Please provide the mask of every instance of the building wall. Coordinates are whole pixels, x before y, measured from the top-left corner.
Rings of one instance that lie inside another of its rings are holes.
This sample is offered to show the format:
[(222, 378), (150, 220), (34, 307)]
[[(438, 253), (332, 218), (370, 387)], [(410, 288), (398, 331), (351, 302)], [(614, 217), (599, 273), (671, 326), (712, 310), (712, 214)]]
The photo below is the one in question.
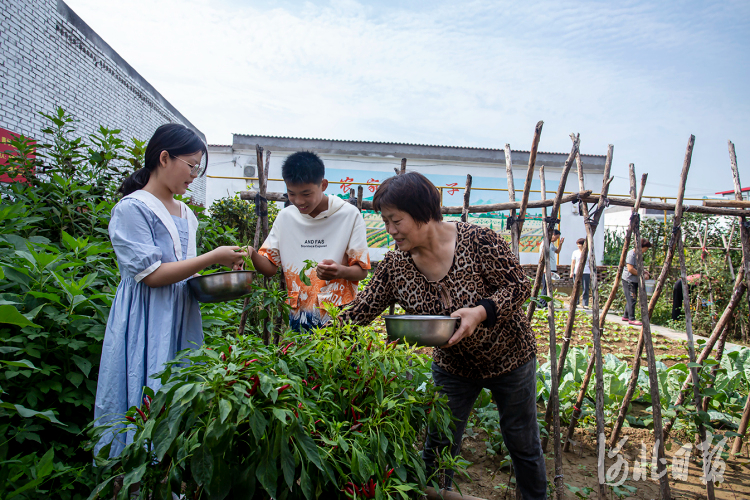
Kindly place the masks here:
[[(483, 191), (475, 188), (506, 188), (506, 166), (481, 162), (440, 161), (429, 159), (408, 159), (407, 171), (417, 171), (434, 180), (456, 175), (463, 180), (458, 187), (465, 185), (465, 176), (470, 173), (473, 177), (472, 204), (479, 199), (499, 202), (508, 201), (507, 191)], [(242, 177), (245, 172), (244, 166), (256, 167), (255, 151), (247, 149), (234, 149), (230, 146), (210, 146), (207, 192), (207, 206), (217, 199), (233, 195), (243, 190), (257, 189), (257, 182), (238, 179), (221, 179), (217, 177)], [(400, 167), (400, 157), (387, 158), (359, 155), (349, 155), (318, 153), (326, 165), (327, 179), (331, 181), (341, 181), (348, 178), (358, 182), (365, 182), (372, 178), (381, 182), (386, 178), (395, 174), (394, 169)], [(583, 219), (570, 203), (561, 207), (560, 228), (565, 241), (558, 258), (561, 265), (569, 265), (578, 238), (586, 237)], [(281, 165), (291, 151), (271, 150), (269, 179), (281, 179)], [(561, 173), (561, 168), (545, 168), (548, 191), (557, 189)], [(601, 189), (602, 173), (597, 171), (585, 174), (586, 187), (597, 192)], [(598, 260), (603, 257), (604, 227), (602, 223), (595, 237), (595, 248)], [(514, 167), (514, 176), (518, 200), (527, 168)], [(444, 205), (458, 205), (462, 203), (463, 191), (458, 191), (450, 198), (444, 189)], [(568, 178), (565, 191), (578, 192), (578, 179), (574, 168)], [(536, 264), (540, 255), (536, 252), (521, 252), (521, 264)], [(285, 192), (285, 184), (280, 181), (268, 181), (268, 192)], [(371, 260), (381, 260), (386, 250), (372, 247), (370, 253)], [(328, 193), (344, 194), (340, 184), (329, 184)], [(372, 194), (366, 185), (363, 198), (370, 198)], [(540, 199), (540, 193), (530, 193), (530, 199)], [(252, 167), (253, 177), (256, 171)], [(551, 192), (548, 197), (555, 196)]]
[[(147, 140), (158, 126), (170, 122), (181, 123), (195, 130), (205, 140), (204, 135), (198, 130), (92, 30), (62, 0), (0, 0), (0, 123), (0, 127), (37, 139), (43, 139), (42, 129), (48, 124), (38, 112), (50, 113), (60, 105), (79, 120), (78, 131), (81, 135), (87, 135), (97, 130), (100, 124), (112, 129), (121, 129), (123, 137)], [(192, 193), (198, 201), (205, 201), (205, 179), (193, 182)]]

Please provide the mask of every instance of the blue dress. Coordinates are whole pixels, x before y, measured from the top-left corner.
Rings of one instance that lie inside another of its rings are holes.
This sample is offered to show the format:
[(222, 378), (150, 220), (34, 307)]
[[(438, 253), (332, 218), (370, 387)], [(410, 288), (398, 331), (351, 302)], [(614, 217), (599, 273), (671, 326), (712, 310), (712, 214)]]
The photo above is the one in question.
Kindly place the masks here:
[[(96, 426), (113, 421), (124, 421), (124, 415), (131, 406), (141, 406), (145, 384), (156, 392), (162, 384), (151, 375), (162, 370), (165, 362), (173, 359), (178, 351), (203, 345), (203, 335), (199, 303), (191, 293), (185, 281), (152, 289), (141, 280), (161, 264), (178, 261), (173, 239), (164, 222), (141, 200), (125, 198), (114, 207), (109, 227), (109, 233), (117, 257), (121, 278), (110, 312), (103, 345), (95, 405)], [(110, 456), (117, 456), (134, 437), (134, 429), (125, 434), (112, 432), (102, 437), (95, 449), (96, 454), (106, 444), (113, 440)], [(183, 261), (188, 253), (189, 228), (187, 219), (171, 216), (177, 229)]]

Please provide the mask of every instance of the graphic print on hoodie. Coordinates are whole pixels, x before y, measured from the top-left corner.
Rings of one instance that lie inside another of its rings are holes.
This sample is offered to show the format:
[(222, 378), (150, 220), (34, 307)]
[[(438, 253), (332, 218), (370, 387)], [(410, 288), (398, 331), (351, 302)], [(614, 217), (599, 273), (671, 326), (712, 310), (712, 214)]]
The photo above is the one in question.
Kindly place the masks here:
[(292, 311), (290, 315), (290, 327), (301, 330), (317, 327), (329, 320), (328, 316), (320, 307), (324, 302), (340, 306), (351, 302), (356, 296), (358, 283), (341, 279), (325, 281), (318, 278), (314, 268), (306, 271), (312, 286), (303, 285), (298, 275), (305, 265), (304, 260), (322, 261), (328, 259), (347, 266), (358, 264), (364, 269), (370, 269), (365, 223), (357, 208), (334, 195), (328, 195), (328, 209), (313, 217), (302, 213), (293, 205), (280, 211), (266, 240), (258, 251), (275, 265), (281, 267), (284, 275)]

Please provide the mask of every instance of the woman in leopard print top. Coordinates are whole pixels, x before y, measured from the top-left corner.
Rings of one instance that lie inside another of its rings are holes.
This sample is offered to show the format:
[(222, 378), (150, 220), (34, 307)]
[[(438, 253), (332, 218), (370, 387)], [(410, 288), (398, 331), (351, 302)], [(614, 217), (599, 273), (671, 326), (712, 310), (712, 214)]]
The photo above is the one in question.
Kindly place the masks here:
[[(460, 442), (470, 411), (482, 389), (490, 389), (498, 406), (501, 430), (515, 467), (519, 487), (525, 500), (546, 499), (546, 475), (536, 416), (536, 349), (535, 338), (521, 306), (531, 293), (529, 283), (518, 261), (503, 238), (490, 229), (467, 223), (449, 223), (442, 221), (439, 193), (433, 184), (420, 173), (411, 172), (387, 179), (376, 192), (373, 201), (374, 210), (381, 212), (387, 230), (397, 243), (398, 250), (389, 252), (378, 266), (370, 283), (342, 313), (342, 320), (362, 325), (370, 323), (390, 305), (397, 303), (410, 315), (448, 315), (461, 318), (460, 326), (446, 345), (434, 349), (432, 370), (435, 383), (447, 396), (456, 421), (452, 451), (455, 456), (460, 450)], [(449, 438), (430, 429), (423, 454), (427, 466), (432, 469), (438, 451), (449, 445)], [(450, 486), (451, 474), (449, 470), (445, 485)]]

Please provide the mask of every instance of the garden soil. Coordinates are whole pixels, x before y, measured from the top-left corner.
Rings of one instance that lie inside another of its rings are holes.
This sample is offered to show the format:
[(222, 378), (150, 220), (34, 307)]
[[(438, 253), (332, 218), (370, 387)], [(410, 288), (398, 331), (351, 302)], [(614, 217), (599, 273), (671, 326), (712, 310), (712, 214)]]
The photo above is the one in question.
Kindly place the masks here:
[[(503, 458), (487, 452), (488, 435), (484, 430), (470, 431), (464, 436), (461, 455), (472, 464), (467, 468), (468, 477), (457, 478), (457, 483), (463, 493), (488, 500), (515, 499), (515, 477), (509, 475), (510, 471)], [(563, 469), (566, 499), (596, 498), (598, 490), (597, 451), (595, 429), (576, 429), (572, 451), (563, 454)], [(653, 434), (651, 430), (625, 427), (620, 438), (629, 437), (622, 449), (622, 455), (629, 467), (627, 478), (617, 491), (610, 488), (607, 499), (659, 499), (659, 481), (650, 479), (633, 480), (633, 466), (639, 458), (642, 442), (649, 451), (653, 449)], [(666, 446), (668, 473), (672, 495), (675, 500), (697, 500), (706, 498), (705, 486), (701, 481), (702, 471), (695, 446), (692, 447), (686, 480), (674, 478), (671, 464), (682, 443), (690, 442), (691, 438), (675, 430)], [(721, 500), (750, 500), (750, 453), (746, 444), (738, 458), (724, 462), (723, 482), (715, 486), (715, 498)], [(610, 353), (631, 364), (640, 329), (633, 327), (607, 323), (602, 341), (603, 355)], [(654, 336), (653, 341), (657, 359), (668, 365), (688, 362), (687, 346), (685, 342)], [(546, 363), (549, 352), (549, 336), (546, 319), (534, 319), (532, 323), (537, 340), (538, 363)], [(570, 346), (587, 346), (592, 351), (590, 316), (582, 313), (575, 326)], [(551, 442), (546, 457), (548, 480), (554, 479), (554, 461)], [(618, 459), (606, 456), (604, 469), (605, 474)], [(565, 325), (563, 317), (555, 322), (559, 333)], [(644, 409), (634, 403), (634, 414), (645, 413)], [(418, 352), (431, 356), (431, 348), (422, 348)], [(587, 496), (582, 493), (586, 487), (594, 490)], [(569, 487), (581, 489), (578, 497)], [(562, 343), (562, 335), (558, 333), (557, 342)], [(646, 363), (644, 352), (642, 366)], [(606, 429), (608, 439), (611, 429)], [(615, 482), (622, 476), (620, 472)]]

